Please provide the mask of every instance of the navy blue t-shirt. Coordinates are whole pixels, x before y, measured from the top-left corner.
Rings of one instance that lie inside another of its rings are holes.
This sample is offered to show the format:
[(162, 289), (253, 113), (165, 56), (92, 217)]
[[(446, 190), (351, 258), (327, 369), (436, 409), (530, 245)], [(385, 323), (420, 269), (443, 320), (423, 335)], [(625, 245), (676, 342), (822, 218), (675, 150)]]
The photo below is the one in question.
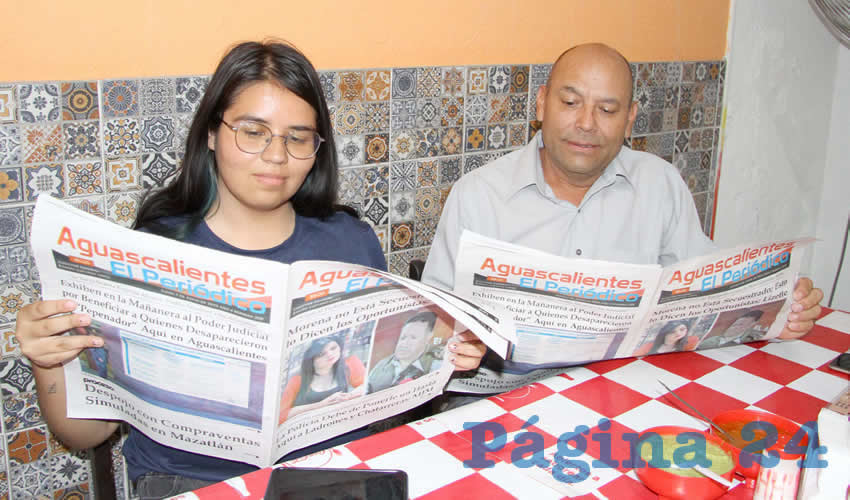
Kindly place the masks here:
[[(369, 225), (339, 211), (331, 217), (323, 220), (315, 218), (297, 216), (293, 234), (280, 245), (266, 250), (242, 250), (227, 243), (214, 234), (205, 223), (201, 224), (183, 241), (201, 246), (230, 253), (289, 263), (301, 260), (328, 260), (359, 264), (386, 271), (386, 261), (378, 239)], [(175, 474), (210, 481), (220, 481), (256, 470), (253, 465), (188, 452), (162, 445), (132, 427), (123, 449), (130, 479), (134, 480), (148, 472)], [(359, 438), (367, 435), (366, 429), (360, 429), (291, 453), (283, 458), (291, 459)]]

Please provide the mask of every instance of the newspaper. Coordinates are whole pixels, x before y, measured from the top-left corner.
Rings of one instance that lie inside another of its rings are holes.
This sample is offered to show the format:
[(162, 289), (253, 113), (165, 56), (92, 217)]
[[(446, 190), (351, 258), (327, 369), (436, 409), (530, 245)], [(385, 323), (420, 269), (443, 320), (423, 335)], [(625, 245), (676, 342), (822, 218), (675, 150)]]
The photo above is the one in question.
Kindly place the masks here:
[(163, 445), (267, 467), (287, 453), (410, 409), (441, 393), (454, 370), (446, 346), (453, 335), (468, 328), (503, 356), (515, 340), (512, 321), (426, 285), (362, 266), (326, 261), (303, 261), (290, 265), (220, 252), (117, 226), (44, 195), (36, 202), (31, 241), (45, 299), (71, 298), (93, 319), (91, 325), (67, 334), (96, 334), (104, 339), (104, 347), (86, 349), (65, 367), (68, 417), (123, 420)]
[(810, 238), (740, 246), (667, 266), (630, 264), (561, 257), (488, 238), (466, 230), (461, 237), (456, 265), (455, 293), (485, 307), (499, 304), (511, 313), (516, 326), (517, 343), (510, 346), (504, 367), (498, 371), (483, 366), (470, 376), (453, 379), (448, 389), (466, 392), (489, 393), (511, 390), (555, 373), (554, 368), (600, 360), (726, 346), (777, 337), (782, 331), (789, 308), (804, 248), (814, 240)]

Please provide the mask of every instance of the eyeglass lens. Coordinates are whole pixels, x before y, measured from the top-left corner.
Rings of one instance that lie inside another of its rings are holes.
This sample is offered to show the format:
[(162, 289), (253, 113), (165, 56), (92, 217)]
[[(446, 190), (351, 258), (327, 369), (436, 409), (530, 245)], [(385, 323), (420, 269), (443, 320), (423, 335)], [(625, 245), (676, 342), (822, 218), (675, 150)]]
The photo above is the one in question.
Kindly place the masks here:
[[(239, 124), (236, 131), (236, 143), (241, 150), (247, 153), (259, 153), (264, 151), (275, 137), (269, 128), (263, 124), (254, 122), (245, 122)], [(287, 151), (294, 157), (300, 159), (308, 159), (315, 155), (321, 143), (320, 136), (313, 130), (293, 130), (282, 136)]]

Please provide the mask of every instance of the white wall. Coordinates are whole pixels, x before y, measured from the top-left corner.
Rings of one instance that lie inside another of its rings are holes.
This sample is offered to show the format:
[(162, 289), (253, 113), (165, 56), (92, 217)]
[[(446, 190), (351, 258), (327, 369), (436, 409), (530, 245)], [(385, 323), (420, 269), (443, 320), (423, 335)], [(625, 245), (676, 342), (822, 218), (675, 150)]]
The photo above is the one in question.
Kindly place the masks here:
[[(838, 157), (848, 158), (846, 144), (848, 137), (846, 124), (832, 136), (830, 119), (846, 120), (850, 109), (847, 96), (847, 69), (836, 93), (836, 76), (840, 43), (824, 27), (807, 2), (800, 0), (735, 0), (731, 6), (725, 107), (727, 111), (718, 192), (714, 239), (722, 247), (763, 239), (814, 236), (826, 239), (814, 245), (804, 269), (826, 293), (831, 285), (837, 259), (835, 236), (831, 236), (836, 216), (846, 222), (850, 196), (843, 194), (841, 214), (835, 214), (835, 206), (823, 207), (821, 201), (837, 196), (841, 184), (848, 186), (847, 166), (841, 166)], [(836, 302), (832, 305), (850, 310), (850, 304)], [(836, 254), (832, 261), (821, 256), (825, 253)], [(818, 216), (823, 208), (825, 217)]]
[[(840, 45), (839, 50), (834, 92), (832, 102), (832, 115), (827, 146), (826, 166), (821, 194), (817, 231), (817, 237), (822, 239), (815, 247), (812, 271), (812, 277), (825, 292), (828, 300), (835, 277), (850, 212), (850, 49)], [(832, 305), (850, 312), (850, 248), (847, 248), (839, 280)]]

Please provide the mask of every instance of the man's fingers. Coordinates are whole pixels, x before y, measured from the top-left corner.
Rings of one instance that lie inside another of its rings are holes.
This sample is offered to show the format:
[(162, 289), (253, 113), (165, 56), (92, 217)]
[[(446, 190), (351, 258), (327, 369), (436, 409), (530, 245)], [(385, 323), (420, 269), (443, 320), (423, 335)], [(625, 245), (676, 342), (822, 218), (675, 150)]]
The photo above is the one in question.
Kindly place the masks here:
[(814, 288), (802, 299), (796, 302), (802, 306), (803, 310), (807, 310), (819, 305), (824, 296), (823, 291), (818, 288)]

